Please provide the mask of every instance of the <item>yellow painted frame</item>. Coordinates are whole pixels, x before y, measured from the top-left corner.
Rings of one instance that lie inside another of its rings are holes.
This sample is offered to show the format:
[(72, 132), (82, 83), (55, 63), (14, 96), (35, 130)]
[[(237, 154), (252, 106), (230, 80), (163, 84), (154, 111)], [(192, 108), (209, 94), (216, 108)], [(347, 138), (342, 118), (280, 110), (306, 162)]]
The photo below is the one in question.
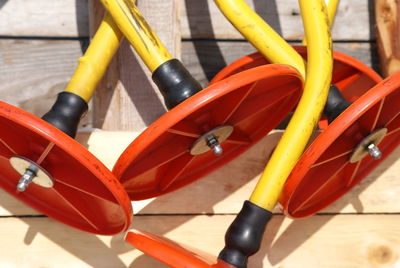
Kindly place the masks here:
[(235, 27), (267, 58), (272, 62), (289, 64), (298, 69), (305, 79), (304, 92), (293, 116), (285, 132), (277, 146), (268, 163), (250, 198), (251, 202), (269, 211), (273, 210), (276, 205), (287, 178), (303, 152), (319, 119), (327, 98), (330, 84), (333, 64), (332, 53), (332, 43), (330, 33), (330, 26), (326, 4), (323, 0), (299, 0), (308, 48), (308, 63), (306, 68), (305, 63), (299, 54), (284, 40), (242, 0), (215, 0), (216, 4)]
[(104, 74), (111, 60), (118, 48), (122, 38), (122, 34), (110, 15), (106, 14), (84, 55), (78, 59), (78, 65), (72, 77), (64, 91), (76, 94), (82, 98), (87, 102), (91, 99), (98, 83)]
[(166, 48), (145, 20), (136, 6), (134, 0), (101, 0), (102, 3), (113, 18), (121, 31), (136, 51), (148, 68), (152, 72), (165, 62), (172, 59), (172, 57)]

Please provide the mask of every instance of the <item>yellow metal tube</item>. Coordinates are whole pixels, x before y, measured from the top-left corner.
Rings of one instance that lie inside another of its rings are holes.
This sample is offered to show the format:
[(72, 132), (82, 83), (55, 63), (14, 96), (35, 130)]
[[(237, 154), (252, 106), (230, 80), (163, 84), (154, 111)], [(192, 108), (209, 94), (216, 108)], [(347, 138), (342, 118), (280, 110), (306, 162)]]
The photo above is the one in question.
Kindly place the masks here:
[[(338, 5), (340, 0), (325, 0), (326, 6), (327, 4), (327, 9), (330, 26), (330, 30), (332, 28), (334, 21)], [(303, 39), (302, 44), (302, 45), (306, 45), (307, 44), (306, 39)]]
[(305, 77), (305, 65), (304, 61), (300, 55), (277, 33), (260, 17), (242, 0), (214, 0), (216, 4), (225, 16), (241, 34), (269, 60), (274, 63), (288, 64), (294, 67), (302, 74), (303, 78)]
[(104, 74), (111, 60), (118, 48), (120, 41), (122, 38), (122, 34), (110, 16), (107, 14), (101, 23), (98, 29), (84, 55), (78, 59), (78, 65), (70, 81), (65, 90), (67, 92), (73, 93), (80, 96), (87, 102), (92, 98), (97, 84)]
[(330, 27), (331, 29), (334, 22), (334, 19), (336, 14), (337, 8), (340, 0), (326, 0), (326, 1), (328, 16), (330, 24)]
[(277, 146), (260, 179), (255, 189), (250, 198), (251, 202), (270, 211), (272, 211), (277, 203), (286, 180), (294, 166), (303, 152), (312, 133), (319, 119), (327, 98), (328, 93), (331, 80), (333, 60), (332, 57), (332, 43), (329, 28), (329, 22), (327, 14), (326, 6), (323, 0), (299, 0), (308, 45), (307, 50), (308, 54), (307, 73), (307, 78), (305, 82), (303, 95), (285, 132)]
[(142, 59), (149, 69), (152, 72), (165, 62), (173, 58), (172, 57), (165, 47), (144, 19), (135, 5), (135, 1), (131, 0), (100, 0), (111, 15), (121, 31)]

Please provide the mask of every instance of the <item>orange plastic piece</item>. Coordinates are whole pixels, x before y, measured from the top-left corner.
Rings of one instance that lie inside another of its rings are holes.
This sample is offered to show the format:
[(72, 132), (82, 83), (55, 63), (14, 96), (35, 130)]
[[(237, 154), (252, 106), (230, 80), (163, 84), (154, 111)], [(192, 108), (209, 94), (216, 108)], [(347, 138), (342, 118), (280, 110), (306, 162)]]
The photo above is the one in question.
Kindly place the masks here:
[[(53, 126), (33, 115), (9, 104), (0, 101), (0, 186), (11, 195), (50, 217), (81, 230), (97, 234), (110, 235), (125, 231), (130, 225), (132, 218), (132, 211), (129, 198), (120, 183), (115, 177), (100, 161), (77, 142)], [(10, 164), (10, 158), (17, 156), (22, 157), (36, 163), (50, 175), (54, 182), (54, 186), (50, 188), (40, 186), (32, 182), (24, 192), (17, 192), (16, 187), (21, 176)]]
[(125, 240), (136, 248), (148, 255), (160, 261), (173, 268), (235, 268), (235, 267), (206, 253), (199, 251), (177, 243), (165, 238), (143, 231), (136, 230), (128, 232)]
[[(294, 168), (287, 181), (280, 200), (283, 211), (289, 216), (295, 218), (305, 217), (314, 214), (332, 203), (347, 192), (364, 178), (386, 158), (400, 143), (400, 72), (382, 81), (359, 98), (330, 124), (328, 128), (317, 137), (304, 153)], [(388, 132), (378, 146), (382, 154), (381, 158), (375, 160), (368, 154), (357, 162), (351, 163), (350, 158), (356, 146), (367, 136), (376, 130), (386, 128)]]
[[(338, 51), (333, 51), (334, 63), (331, 83), (337, 86), (347, 100), (353, 102), (375, 85), (383, 79), (375, 72), (375, 71), (356, 59)], [(270, 64), (261, 53), (257, 52), (240, 58), (223, 69), (214, 77), (210, 83), (211, 84), (215, 83), (232, 75), (254, 67), (266, 64)], [(306, 60), (307, 58), (307, 51), (305, 46), (294, 46), (295, 50)], [(318, 124), (321, 129), (326, 129), (328, 122), (323, 116)]]
[[(161, 195), (178, 189), (198, 179), (230, 161), (249, 148), (272, 130), (295, 106), (301, 94), (302, 82), (300, 74), (293, 68), (286, 65), (275, 64), (262, 66), (232, 76), (208, 87), (177, 106), (161, 117), (132, 142), (120, 157), (114, 167), (113, 172), (120, 180), (132, 200), (139, 200)], [(190, 155), (190, 148), (201, 135), (221, 125), (230, 125), (234, 127), (233, 133), (221, 145), (224, 152), (219, 156), (214, 155), (212, 151), (197, 155)]]

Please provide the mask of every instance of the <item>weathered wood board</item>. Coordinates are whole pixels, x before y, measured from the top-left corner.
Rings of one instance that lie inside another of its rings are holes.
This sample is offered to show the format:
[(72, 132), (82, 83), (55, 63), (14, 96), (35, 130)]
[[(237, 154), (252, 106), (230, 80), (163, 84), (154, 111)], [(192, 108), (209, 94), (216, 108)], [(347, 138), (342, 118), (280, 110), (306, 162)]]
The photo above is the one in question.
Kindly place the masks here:
[[(186, 39), (192, 38), (197, 39), (244, 39), (226, 19), (215, 4), (213, 0), (204, 0), (200, 1), (192, 0), (182, 0), (182, 37)], [(373, 25), (374, 21), (373, 12), (370, 0), (342, 0), (339, 5), (337, 14), (332, 31), (332, 36), (334, 40), (371, 40), (375, 38)], [(286, 39), (291, 40), (302, 40), (303, 36), (303, 30), (299, 6), (297, 0), (288, 0), (284, 1), (274, 0), (246, 0), (247, 3), (265, 20)]]
[[(243, 56), (255, 52), (256, 50), (252, 45), (246, 42), (228, 41), (215, 41), (210, 40), (206, 41), (186, 41), (182, 43), (182, 60), (185, 65), (191, 72), (194, 77), (201, 82), (203, 86), (207, 85), (208, 81), (212, 79), (222, 68)], [(377, 70), (377, 59), (376, 48), (374, 44), (368, 43), (338, 42), (333, 45), (333, 49), (340, 51), (349, 55)]]
[[(308, 267), (312, 268), (399, 267), (400, 245), (400, 196), (397, 191), (400, 174), (400, 147), (358, 186), (320, 214), (304, 220), (293, 221), (282, 216), (278, 209), (266, 232), (261, 251), (250, 260), (249, 268), (273, 267), (280, 268)], [(94, 0), (88, 9), (88, 0), (0, 0), (0, 98), (40, 116), (50, 107), (59, 91), (63, 90), (74, 70), (78, 58), (85, 49), (90, 32), (88, 10), (92, 8), (99, 10), (100, 3)], [(153, 232), (216, 255), (222, 247), (225, 230), (250, 193), (282, 132), (275, 131), (246, 153), (226, 166), (185, 188), (158, 198), (132, 203), (136, 214), (132, 227)], [(0, 267), (144, 267), (157, 268), (166, 266), (146, 256), (123, 241), (123, 234), (112, 237), (97, 236), (80, 232), (46, 217), (9, 196), (0, 189)], [(151, 0), (139, 0), (139, 6), (152, 26), (163, 31), (158, 33), (176, 57), (180, 57), (193, 75), (205, 86), (220, 69), (242, 56), (255, 51), (226, 20), (211, 0), (175, 0), (171, 1)], [(81, 132), (77, 139), (110, 168), (124, 149), (141, 131), (164, 112), (161, 96), (155, 91), (150, 76), (125, 41), (122, 50), (112, 63), (113, 69), (100, 86), (103, 90), (94, 106), (101, 115), (96, 117), (94, 125), (117, 130), (123, 120), (130, 132), (112, 131)], [(333, 30), (334, 48), (350, 55), (375, 68), (378, 62), (375, 42), (373, 0), (342, 0)], [(303, 35), (297, 0), (274, 1), (258, 0), (245, 0), (287, 40), (301, 40)], [(83, 122), (82, 127), (93, 127), (92, 119), (89, 115)], [(113, 95), (114, 82), (119, 83), (120, 91)], [(101, 116), (111, 111), (104, 121)], [(125, 114), (119, 114), (122, 106)], [(124, 92), (124, 87), (128, 87), (130, 91)]]
[[(292, 221), (277, 215), (268, 227), (261, 252), (251, 259), (250, 267), (334, 267), (385, 267), (398, 262), (400, 231), (397, 223), (400, 219), (398, 205), (400, 196), (397, 192), (400, 162), (400, 147), (360, 185), (325, 211), (329, 215), (320, 215), (304, 220)], [(134, 208), (137, 213), (132, 227), (147, 230), (215, 254), (223, 247), (223, 234), (244, 200), (249, 194), (282, 132), (276, 130), (248, 152), (216, 172), (184, 189), (153, 200), (134, 203)], [(44, 217), (1, 192), (0, 197), (0, 234), (3, 241), (0, 245), (0, 263), (2, 267), (28, 267), (33, 264), (37, 267), (63, 267), (67, 265), (77, 267), (166, 267), (134, 249), (124, 242), (122, 235), (111, 237), (96, 236), (80, 232)], [(119, 154), (138, 133), (97, 131), (90, 133), (79, 133), (78, 140), (86, 146), (109, 167), (113, 165)], [(203, 189), (207, 189), (206, 197)]]
[[(58, 93), (64, 90), (72, 75), (77, 64), (78, 58), (82, 55), (82, 51), (87, 45), (87, 41), (71, 40), (48, 40), (4, 39), (0, 39), (0, 100), (11, 104), (21, 108), (37, 116), (41, 116), (48, 111), (56, 99)], [(91, 126), (91, 114), (89, 113), (81, 122), (81, 127)]]
[[(124, 40), (121, 45), (111, 69), (108, 70), (103, 80), (100, 84), (97, 92), (94, 98), (94, 112), (93, 116), (94, 126), (100, 128), (107, 130), (142, 130), (167, 111), (163, 105), (161, 94), (156, 88), (152, 81), (150, 72), (135, 53), (126, 40)], [(162, 1), (153, 0), (149, 1), (138, 1), (138, 7), (146, 18), (146, 19), (165, 46), (172, 55), (179, 58), (181, 49), (179, 16), (178, 18), (178, 0), (168, 1)], [(97, 0), (93, 9), (95, 10), (100, 8)], [(96, 22), (99, 18), (92, 18)]]
[[(308, 267), (329, 268), (338, 267), (377, 268), (398, 267), (400, 252), (400, 215), (320, 215), (304, 220), (293, 221), (282, 216), (275, 216), (267, 228), (260, 252), (250, 259), (249, 268), (283, 267), (288, 268)], [(53, 268), (74, 267), (118, 268), (128, 267), (153, 268), (168, 267), (146, 256), (123, 241), (122, 235), (112, 237), (96, 236), (68, 228), (48, 218), (5, 218), (0, 220), (0, 234), (2, 238), (0, 245), (0, 267), (44, 267)], [(177, 215), (179, 216), (139, 216), (134, 218), (133, 227), (151, 231), (214, 255), (223, 247), (223, 234), (234, 217), (230, 215), (196, 216)]]
[[(248, 198), (266, 164), (271, 153), (281, 136), (282, 131), (273, 131), (255, 146), (241, 156), (220, 169), (210, 174), (204, 178), (182, 189), (158, 198), (139, 202), (133, 202), (135, 212), (141, 214), (227, 214), (237, 213), (240, 209), (244, 199)], [(346, 195), (321, 213), (378, 213), (382, 212), (389, 213), (396, 213), (400, 211), (400, 207), (396, 206), (400, 201), (400, 196), (397, 189), (398, 181), (400, 177), (400, 147), (362, 182)], [(77, 138), (81, 143), (88, 147), (90, 151), (111, 169), (118, 157), (126, 147), (139, 133), (131, 132), (115, 132), (100, 131), (89, 133), (80, 133)], [(25, 215), (39, 215), (41, 214), (22, 204), (2, 191), (0, 191), (0, 216)], [(207, 198), (204, 198), (204, 189), (207, 189)], [(193, 200), (193, 196), (199, 197)]]
[[(75, 37), (89, 37), (87, 0), (29, 0), (0, 0), (0, 36), (16, 36)], [(181, 10), (180, 15), (182, 38), (187, 39), (243, 39), (241, 35), (233, 28), (218, 9), (213, 0), (179, 0)], [(371, 0), (341, 0), (332, 34), (335, 40), (371, 40), (375, 37), (373, 25), (374, 17)], [(301, 40), (303, 35), (300, 13), (297, 0), (280, 1), (276, 0), (245, 0), (249, 5), (277, 31), (287, 39), (294, 40)], [(159, 23), (164, 23), (166, 18), (160, 17)]]
[[(86, 48), (87, 42), (76, 40), (32, 40), (0, 39), (0, 94), (1, 100), (22, 108), (38, 116), (42, 116), (52, 105), (58, 93), (64, 89), (74, 71), (78, 59), (82, 54), (82, 46)], [(95, 108), (98, 107), (95, 126), (102, 126), (105, 122), (100, 119), (108, 113), (108, 119), (118, 114), (131, 130), (138, 131), (142, 130), (165, 112), (162, 98), (155, 88), (148, 72), (137, 69), (136, 73), (132, 73), (128, 70), (123, 71), (123, 75), (126, 79), (121, 82), (116, 81), (119, 70), (114, 70), (106, 75), (108, 82), (102, 82), (99, 88), (103, 90), (96, 99)], [(200, 81), (202, 85), (206, 86), (209, 80), (224, 67), (240, 57), (256, 51), (251, 45), (245, 42), (237, 42), (189, 41), (182, 43), (182, 61), (196, 79)], [(368, 43), (337, 43), (333, 46), (340, 51), (344, 52), (362, 61), (368, 65), (375, 65), (377, 61), (375, 47)], [(113, 82), (121, 84), (122, 82), (131, 83), (141, 81), (142, 87), (138, 90), (130, 89), (128, 96), (123, 90), (112, 94)], [(117, 57), (136, 65), (137, 61), (132, 51), (125, 49), (125, 53)], [(92, 127), (91, 112), (82, 121), (81, 127)], [(125, 107), (125, 114), (119, 107), (125, 103), (129, 103), (130, 111)], [(123, 101), (118, 107), (114, 104)], [(119, 121), (114, 118), (110, 123), (115, 122)], [(116, 66), (115, 60), (112, 66)], [(114, 98), (113, 102), (108, 98)]]
[(88, 30), (88, 17), (87, 0), (28, 0), (0, 0), (0, 36), (14, 36), (12, 37), (27, 36), (54, 37), (87, 37), (89, 33)]

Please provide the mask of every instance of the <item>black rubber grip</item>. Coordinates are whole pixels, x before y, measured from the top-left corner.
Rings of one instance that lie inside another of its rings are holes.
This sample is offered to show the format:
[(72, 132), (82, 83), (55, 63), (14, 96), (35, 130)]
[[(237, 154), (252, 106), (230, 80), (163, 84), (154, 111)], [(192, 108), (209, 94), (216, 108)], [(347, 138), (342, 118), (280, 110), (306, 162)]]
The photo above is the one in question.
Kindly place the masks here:
[(168, 109), (171, 109), (180, 103), (184, 101), (198, 92), (202, 90), (202, 88), (198, 81), (193, 78), (192, 76), (179, 60), (173, 59), (166, 62), (161, 65), (153, 72), (152, 77), (153, 80), (156, 84), (164, 97), (164, 101)]
[(56, 101), (52, 107), (42, 118), (44, 120), (51, 124), (73, 138), (75, 138), (79, 122), (82, 117), (86, 112), (88, 110), (88, 106), (85, 100), (84, 100), (79, 96), (75, 94), (67, 92), (61, 92), (58, 96)]
[(336, 119), (339, 115), (351, 105), (351, 102), (348, 102), (344, 97), (337, 87), (333, 85), (330, 86), (328, 97), (325, 105), (323, 113), (328, 120), (328, 123), (330, 123)]
[(241, 268), (247, 267), (248, 258), (259, 250), (266, 226), (272, 216), (271, 212), (260, 207), (246, 200), (243, 207), (227, 231), (225, 238), (225, 247), (220, 253), (218, 258), (236, 267)]

